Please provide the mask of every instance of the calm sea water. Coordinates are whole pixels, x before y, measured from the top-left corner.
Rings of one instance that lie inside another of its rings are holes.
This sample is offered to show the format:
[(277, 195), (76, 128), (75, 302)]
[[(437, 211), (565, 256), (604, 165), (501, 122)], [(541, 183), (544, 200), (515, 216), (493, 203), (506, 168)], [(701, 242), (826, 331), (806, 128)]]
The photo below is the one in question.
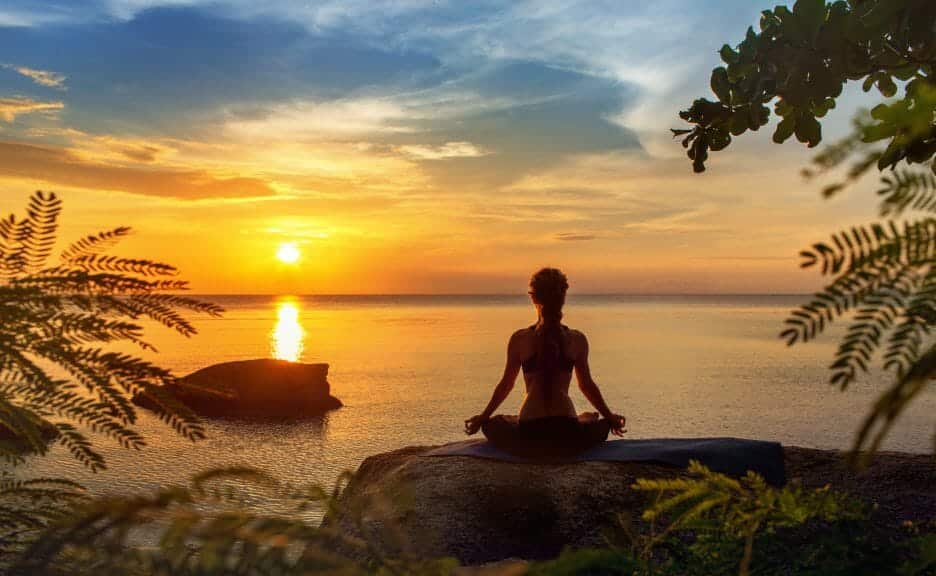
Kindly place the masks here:
[[(332, 391), (347, 405), (319, 420), (271, 424), (230, 421), (208, 422), (208, 439), (192, 445), (153, 418), (144, 416), (139, 427), (150, 443), (142, 453), (123, 450), (107, 439), (101, 441), (110, 469), (90, 475), (58, 448), (47, 458), (33, 460), (25, 472), (76, 478), (96, 492), (129, 492), (177, 481), (196, 471), (227, 464), (246, 464), (264, 468), (283, 480), (299, 484), (311, 482), (330, 484), (342, 470), (353, 470), (368, 455), (409, 445), (429, 445), (464, 439), (462, 420), (482, 410), (502, 372), (507, 339), (513, 330), (535, 322), (534, 312), (526, 297), (499, 296), (313, 297), (223, 297), (208, 297), (228, 309), (222, 319), (198, 319), (199, 334), (189, 340), (156, 326), (150, 327), (150, 339), (159, 348), (158, 361), (181, 374), (221, 361), (271, 356), (303, 361), (329, 363)], [(803, 299), (798, 296), (570, 296), (564, 322), (585, 332), (590, 341), (592, 371), (610, 406), (628, 417), (628, 438), (734, 436), (776, 440), (786, 444), (825, 448), (847, 448), (862, 417), (888, 380), (886, 375), (870, 375), (843, 393), (828, 385), (826, 367), (833, 357), (837, 330), (806, 346), (788, 348), (776, 337), (787, 312)], [(886, 448), (913, 451), (929, 450), (936, 395), (930, 392), (919, 399), (890, 436)], [(501, 411), (514, 412), (521, 402), (523, 385), (520, 381)], [(579, 411), (588, 407), (577, 389), (572, 397)]]

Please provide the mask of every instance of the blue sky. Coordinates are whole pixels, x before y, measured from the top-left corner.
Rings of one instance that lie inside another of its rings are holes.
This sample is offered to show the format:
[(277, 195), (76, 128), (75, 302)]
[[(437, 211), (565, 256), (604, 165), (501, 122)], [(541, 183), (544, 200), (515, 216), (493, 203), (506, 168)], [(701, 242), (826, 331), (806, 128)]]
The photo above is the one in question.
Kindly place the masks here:
[[(772, 149), (760, 135), (711, 162), (714, 175), (692, 176), (681, 148), (670, 141), (667, 128), (680, 125), (675, 112), (708, 91), (708, 77), (722, 43), (736, 43), (769, 3), (748, 0), (678, 1), (467, 2), (415, 0), (385, 1), (112, 0), (89, 2), (34, 2), (7, 0), (0, 9), (0, 124), (0, 175), (11, 199), (34, 187), (61, 189), (98, 207), (86, 209), (78, 223), (148, 213), (136, 226), (158, 237), (194, 238), (189, 231), (198, 214), (212, 213), (258, 243), (240, 249), (259, 254), (283, 238), (297, 238), (323, 256), (304, 291), (355, 291), (340, 276), (363, 267), (374, 272), (371, 282), (388, 291), (502, 291), (547, 259), (577, 269), (591, 291), (643, 291), (666, 282), (677, 291), (785, 291), (806, 285), (783, 275), (795, 267), (794, 251), (823, 223), (815, 193), (792, 176), (809, 156), (794, 145)], [(841, 133), (859, 99), (850, 95), (826, 126), (826, 134)], [(869, 208), (861, 202), (844, 206), (844, 218), (863, 218)], [(724, 259), (738, 258), (751, 268), (747, 276), (728, 269)], [(753, 199), (750, 190), (758, 187), (793, 193)], [(241, 284), (236, 291), (275, 290), (277, 283)], [(206, 290), (232, 280), (221, 273), (201, 281)], [(789, 223), (772, 222), (777, 209), (791, 210)], [(753, 245), (731, 240), (755, 235)], [(715, 256), (704, 269), (693, 262)], [(221, 242), (210, 233), (198, 241)]]

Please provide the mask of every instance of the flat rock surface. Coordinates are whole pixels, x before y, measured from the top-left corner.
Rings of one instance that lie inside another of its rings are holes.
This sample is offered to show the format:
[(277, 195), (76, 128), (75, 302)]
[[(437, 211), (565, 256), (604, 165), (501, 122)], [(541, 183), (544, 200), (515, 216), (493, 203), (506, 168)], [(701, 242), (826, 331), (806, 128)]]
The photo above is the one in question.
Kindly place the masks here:
[[(401, 550), (424, 556), (454, 556), (464, 564), (474, 565), (510, 558), (542, 559), (556, 556), (564, 546), (600, 546), (605, 543), (604, 528), (618, 513), (638, 517), (644, 506), (645, 495), (629, 488), (638, 477), (672, 477), (685, 473), (680, 469), (645, 463), (585, 462), (570, 464), (522, 464), (460, 456), (438, 457), (422, 456), (433, 447), (411, 447), (366, 458), (341, 498), (341, 512), (327, 517), (323, 525), (338, 529), (344, 534), (377, 542), (386, 554)], [(849, 468), (840, 452), (791, 447), (783, 448), (788, 478), (800, 480), (807, 488), (828, 485), (878, 505), (876, 521), (888, 526), (907, 520), (920, 521), (936, 517), (936, 460), (932, 456), (900, 453), (880, 453), (869, 468), (859, 473)]]

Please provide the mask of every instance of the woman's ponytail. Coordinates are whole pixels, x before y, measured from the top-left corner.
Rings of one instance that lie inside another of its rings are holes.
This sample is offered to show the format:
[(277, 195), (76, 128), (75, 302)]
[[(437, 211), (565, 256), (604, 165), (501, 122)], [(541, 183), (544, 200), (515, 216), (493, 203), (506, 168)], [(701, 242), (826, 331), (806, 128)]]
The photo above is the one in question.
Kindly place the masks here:
[[(550, 391), (558, 374), (563, 358), (567, 357), (565, 340), (561, 322), (563, 315), (562, 311), (568, 286), (566, 276), (556, 268), (543, 268), (533, 275), (530, 282), (530, 294), (534, 301), (540, 305), (542, 319), (535, 329), (536, 339), (536, 352), (542, 371), (543, 384), (546, 390)], [(547, 392), (547, 403), (553, 395)]]

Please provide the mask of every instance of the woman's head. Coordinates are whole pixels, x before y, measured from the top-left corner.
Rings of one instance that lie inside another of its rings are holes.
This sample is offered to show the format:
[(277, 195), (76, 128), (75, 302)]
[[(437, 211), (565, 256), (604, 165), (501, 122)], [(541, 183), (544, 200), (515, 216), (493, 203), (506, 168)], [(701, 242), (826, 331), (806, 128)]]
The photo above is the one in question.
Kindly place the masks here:
[(562, 311), (568, 286), (567, 278), (561, 271), (555, 268), (542, 268), (531, 277), (529, 288), (529, 293), (533, 301), (539, 308), (544, 321), (558, 323), (562, 317)]

